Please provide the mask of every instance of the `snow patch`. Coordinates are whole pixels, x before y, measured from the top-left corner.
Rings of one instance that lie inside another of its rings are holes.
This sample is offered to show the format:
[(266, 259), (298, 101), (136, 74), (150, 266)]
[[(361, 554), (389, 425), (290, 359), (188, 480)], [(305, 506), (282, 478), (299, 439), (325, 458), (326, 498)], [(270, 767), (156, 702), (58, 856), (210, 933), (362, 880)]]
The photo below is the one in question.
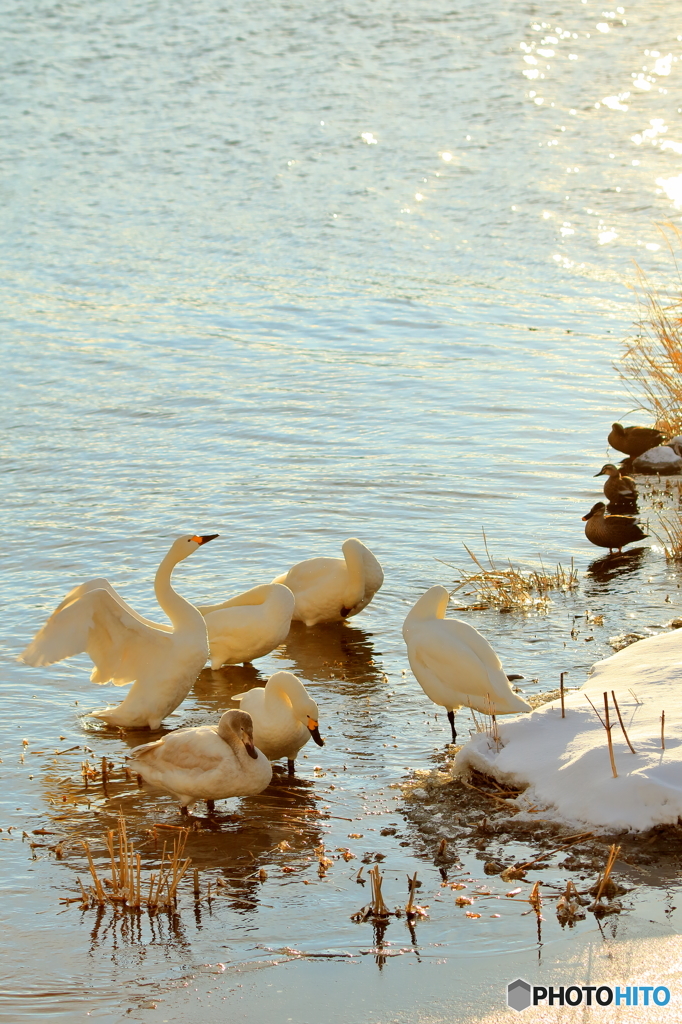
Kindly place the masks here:
[[(582, 688), (565, 693), (566, 718), (562, 719), (559, 699), (524, 716), (498, 723), (501, 742), (499, 752), (487, 734), (475, 734), (456, 756), (456, 766), (474, 768), (513, 786), (527, 787), (518, 802), (522, 809), (536, 808), (536, 817), (548, 817), (571, 824), (586, 824), (604, 830), (646, 830), (658, 824), (675, 824), (682, 812), (682, 632), (676, 630), (641, 641), (594, 665)], [(586, 698), (590, 699), (604, 719), (604, 691), (608, 692), (611, 729), (618, 778), (612, 775), (605, 730)], [(631, 753), (619, 724), (610, 691), (614, 690), (623, 721), (636, 755)], [(665, 750), (661, 746), (661, 714), (665, 710)]]

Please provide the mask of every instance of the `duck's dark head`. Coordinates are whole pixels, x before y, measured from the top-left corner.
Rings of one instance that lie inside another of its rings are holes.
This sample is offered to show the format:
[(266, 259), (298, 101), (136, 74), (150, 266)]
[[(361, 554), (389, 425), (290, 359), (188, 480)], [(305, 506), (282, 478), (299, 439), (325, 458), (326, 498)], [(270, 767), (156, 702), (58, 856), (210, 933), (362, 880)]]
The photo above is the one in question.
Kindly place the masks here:
[(586, 515), (582, 517), (582, 521), (586, 521), (595, 515), (603, 515), (606, 507), (604, 502), (597, 502), (592, 508)]

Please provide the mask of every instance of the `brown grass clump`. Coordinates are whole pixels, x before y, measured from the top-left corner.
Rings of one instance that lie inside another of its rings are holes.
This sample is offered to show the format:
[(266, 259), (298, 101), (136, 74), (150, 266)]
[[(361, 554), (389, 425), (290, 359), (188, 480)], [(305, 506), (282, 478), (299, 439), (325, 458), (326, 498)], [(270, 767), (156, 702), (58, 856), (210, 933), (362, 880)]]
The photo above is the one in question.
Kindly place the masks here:
[[(61, 898), (64, 903), (80, 902), (81, 909), (110, 905), (124, 907), (138, 911), (144, 908), (152, 912), (174, 909), (177, 901), (177, 890), (191, 863), (191, 859), (183, 857), (189, 830), (183, 828), (173, 829), (178, 834), (173, 838), (171, 850), (164, 841), (161, 861), (156, 873), (152, 872), (145, 878), (141, 866), (141, 855), (135, 852), (132, 842), (128, 840), (125, 817), (120, 814), (117, 829), (108, 831), (104, 838), (109, 864), (98, 873), (88, 842), (82, 841), (93, 885), (85, 887), (79, 877), (80, 896)], [(197, 888), (197, 880), (195, 871), (195, 893)]]
[(680, 283), (678, 295), (661, 295), (639, 270), (639, 290), (640, 316), (636, 323), (638, 335), (627, 342), (618, 372), (639, 407), (653, 416), (656, 428), (671, 438), (682, 433), (682, 276), (673, 247), (682, 243), (682, 235), (677, 227), (668, 224), (673, 236), (665, 235)]
[(477, 568), (473, 570), (460, 569), (445, 562), (459, 574), (460, 579), (451, 593), (451, 597), (461, 589), (466, 596), (475, 596), (478, 603), (468, 606), (468, 611), (495, 607), (504, 612), (544, 610), (550, 602), (549, 592), (553, 590), (566, 592), (578, 586), (578, 574), (571, 561), (571, 569), (564, 569), (560, 564), (551, 572), (543, 567), (539, 570), (523, 570), (508, 563), (508, 567), (498, 567), (489, 552), (486, 535), (483, 530), (483, 541), (489, 565), (485, 566), (465, 544), (465, 549)]

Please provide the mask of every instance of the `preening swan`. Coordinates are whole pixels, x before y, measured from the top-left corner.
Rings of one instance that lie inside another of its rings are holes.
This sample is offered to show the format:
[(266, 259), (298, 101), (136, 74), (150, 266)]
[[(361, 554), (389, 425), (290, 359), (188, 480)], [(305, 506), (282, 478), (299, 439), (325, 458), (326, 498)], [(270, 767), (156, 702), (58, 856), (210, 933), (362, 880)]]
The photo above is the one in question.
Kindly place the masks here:
[(214, 810), (214, 800), (259, 793), (269, 785), (272, 774), (271, 762), (254, 746), (251, 716), (240, 710), (232, 709), (223, 714), (217, 726), (205, 726), (182, 729), (168, 734), (156, 741), (136, 747), (131, 752), (131, 767), (142, 776), (145, 781), (170, 793), (180, 801), (182, 813), (187, 813), (188, 807), (198, 799), (206, 800), (209, 811)]
[(296, 601), (293, 619), (301, 621), (310, 626), (323, 622), (339, 621), (354, 615), (366, 607), (383, 583), (384, 575), (380, 564), (370, 550), (359, 540), (352, 538), (346, 540), (342, 546), (344, 558), (318, 557), (306, 560), (296, 564), (286, 573), (274, 579), (272, 583), (285, 584), (293, 593)]
[(292, 672), (280, 671), (273, 674), (267, 681), (265, 687), (257, 687), (231, 698), (241, 702), (240, 707), (252, 716), (254, 743), (271, 760), (287, 757), (289, 774), (293, 774), (295, 758), (302, 747), (312, 737), (319, 746), (325, 745), (318, 731), (318, 706), (309, 695), (301, 681)]
[(433, 702), (446, 708), (452, 732), (452, 743), (456, 740), (454, 712), (459, 706), (467, 706), (486, 714), (506, 714), (531, 710), (530, 705), (512, 690), (498, 657), (489, 643), (474, 627), (459, 619), (444, 619), (449, 597), (448, 591), (443, 586), (433, 586), (416, 603), (405, 619), (403, 633), (412, 670), (425, 693)]
[(289, 632), (296, 599), (287, 587), (276, 583), (257, 586), (220, 604), (199, 606), (199, 610), (205, 619), (208, 633), (212, 669), (217, 669), (222, 665), (232, 665), (250, 662), (269, 653), (285, 640)]
[(118, 707), (109, 707), (90, 713), (112, 725), (121, 727), (158, 729), (164, 717), (178, 707), (189, 691), (209, 655), (206, 626), (201, 613), (172, 589), (170, 579), (174, 566), (217, 535), (187, 535), (176, 539), (156, 572), (154, 587), (158, 603), (171, 620), (172, 626), (158, 625), (137, 614), (105, 579), (95, 579), (73, 589), (61, 603), (20, 657), (27, 665), (45, 666), (86, 651), (95, 664), (90, 677), (94, 683), (134, 684), (123, 701)]

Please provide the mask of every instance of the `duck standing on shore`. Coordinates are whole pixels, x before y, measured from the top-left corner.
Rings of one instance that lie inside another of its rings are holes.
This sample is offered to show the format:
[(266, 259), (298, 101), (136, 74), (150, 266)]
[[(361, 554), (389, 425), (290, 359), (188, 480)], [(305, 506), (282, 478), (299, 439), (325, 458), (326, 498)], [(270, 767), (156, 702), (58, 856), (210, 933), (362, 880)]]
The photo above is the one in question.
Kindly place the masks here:
[(634, 516), (618, 515), (605, 516), (606, 508), (604, 502), (598, 502), (592, 508), (582, 519), (586, 523), (585, 534), (588, 540), (596, 546), (607, 547), (612, 554), (615, 548), (620, 554), (624, 545), (648, 537), (638, 525)]
[(603, 492), (609, 502), (615, 505), (622, 504), (631, 504), (636, 502), (638, 492), (634, 481), (631, 477), (623, 475), (621, 469), (610, 463), (604, 465), (595, 476), (607, 475), (607, 479), (604, 483)]
[(660, 445), (665, 435), (655, 428), (635, 425), (626, 427), (617, 422), (612, 424), (612, 429), (608, 436), (608, 444), (615, 449), (624, 453), (632, 458), (636, 458), (652, 448)]

